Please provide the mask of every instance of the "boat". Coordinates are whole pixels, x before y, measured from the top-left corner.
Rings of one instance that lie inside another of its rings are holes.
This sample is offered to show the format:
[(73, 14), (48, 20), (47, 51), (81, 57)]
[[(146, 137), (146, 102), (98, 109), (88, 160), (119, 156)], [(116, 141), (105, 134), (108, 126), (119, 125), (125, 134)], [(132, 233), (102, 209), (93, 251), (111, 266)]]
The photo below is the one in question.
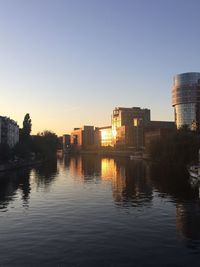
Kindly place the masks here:
[(188, 170), (188, 171), (190, 175), (190, 177), (197, 179), (200, 181), (200, 165), (193, 165), (189, 167)]
[(194, 179), (198, 181), (200, 181), (200, 148), (198, 153), (199, 159), (199, 163), (196, 165), (192, 165), (188, 167), (188, 171), (190, 176), (190, 178)]
[(138, 151), (134, 152), (134, 153), (130, 155), (130, 160), (135, 160), (144, 158), (143, 157), (143, 153), (140, 151), (136, 152)]

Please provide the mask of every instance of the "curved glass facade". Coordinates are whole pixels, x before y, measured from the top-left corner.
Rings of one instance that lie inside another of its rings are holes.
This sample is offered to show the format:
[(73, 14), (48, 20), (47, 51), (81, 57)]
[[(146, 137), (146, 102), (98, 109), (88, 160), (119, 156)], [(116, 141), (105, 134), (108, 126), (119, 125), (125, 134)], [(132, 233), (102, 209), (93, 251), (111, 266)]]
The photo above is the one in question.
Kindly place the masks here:
[(187, 73), (179, 74), (174, 77), (174, 81), (172, 91), (172, 104), (174, 108), (175, 114), (175, 120), (177, 128), (184, 126), (182, 125), (186, 125), (190, 127), (190, 129), (195, 130), (199, 128), (200, 122), (200, 73), (194, 72), (190, 73)]

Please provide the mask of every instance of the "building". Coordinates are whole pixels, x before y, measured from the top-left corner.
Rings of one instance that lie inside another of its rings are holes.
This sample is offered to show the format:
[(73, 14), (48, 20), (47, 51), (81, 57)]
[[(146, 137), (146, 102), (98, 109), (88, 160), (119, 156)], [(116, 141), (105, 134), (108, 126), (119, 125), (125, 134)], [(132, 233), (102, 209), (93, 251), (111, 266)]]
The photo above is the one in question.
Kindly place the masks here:
[(179, 74), (175, 76), (173, 81), (172, 96), (172, 105), (174, 108), (175, 121), (176, 125), (177, 128), (181, 128), (183, 126), (187, 126), (192, 130), (198, 130), (200, 126), (200, 73), (196, 72), (191, 72), (189, 73), (185, 73)]
[(119, 127), (127, 125), (135, 125), (136, 127), (136, 121), (138, 120), (142, 120), (143, 122), (143, 124), (147, 124), (150, 120), (150, 110), (148, 109), (142, 109), (139, 107), (126, 108), (124, 107), (115, 107), (114, 111), (113, 109), (112, 120), (112, 129), (115, 130)]
[(117, 127), (116, 142), (116, 147), (123, 148), (140, 149), (144, 147), (144, 129), (143, 125), (131, 126), (133, 125), (125, 125), (118, 128)]
[(15, 146), (19, 141), (19, 127), (15, 121), (10, 119), (11, 118), (0, 116), (0, 144), (8, 144), (11, 148)]
[(176, 128), (175, 123), (171, 121), (151, 121), (146, 125), (145, 130), (145, 148), (147, 148), (148, 149), (151, 143), (157, 141), (161, 140), (163, 138), (167, 138), (171, 136), (175, 132)]
[(150, 110), (148, 109), (142, 109), (139, 107), (126, 108), (122, 107), (117, 107), (113, 110), (112, 119), (112, 124), (113, 142), (116, 147), (129, 147), (137, 149), (143, 148), (144, 146), (144, 128), (150, 121)]
[(150, 121), (145, 127), (145, 129), (150, 131), (159, 129), (170, 129), (175, 130), (176, 128), (175, 123), (172, 121)]
[(110, 126), (107, 126), (103, 127), (99, 127), (95, 129), (95, 144), (99, 147), (104, 147), (113, 146), (113, 138), (112, 127)]
[(157, 128), (159, 129), (155, 129), (150, 131), (150, 130), (145, 132), (145, 147), (148, 151), (149, 149), (149, 148), (151, 144), (151, 143), (156, 142), (160, 140), (165, 139), (173, 135), (174, 133), (174, 129), (168, 128)]
[(72, 148), (79, 150), (82, 149), (88, 149), (93, 147), (95, 143), (94, 142), (94, 126), (84, 126), (81, 128), (74, 128), (74, 129), (71, 134), (70, 141)]
[[(142, 109), (139, 107), (126, 108), (122, 107), (116, 107), (113, 111), (111, 118), (111, 126), (99, 127), (94, 128), (94, 126), (84, 126), (81, 128), (75, 128), (71, 134), (70, 141), (72, 148), (76, 150), (85, 149), (96, 149), (100, 147), (114, 147), (118, 149), (128, 149), (143, 150), (145, 147), (145, 139), (150, 140), (152, 139), (151, 136), (158, 138), (163, 135), (164, 130), (161, 131), (160, 129), (166, 129), (166, 135), (169, 129), (175, 129), (175, 123), (166, 121), (150, 121), (150, 109)], [(151, 132), (147, 138), (145, 136), (146, 132)]]

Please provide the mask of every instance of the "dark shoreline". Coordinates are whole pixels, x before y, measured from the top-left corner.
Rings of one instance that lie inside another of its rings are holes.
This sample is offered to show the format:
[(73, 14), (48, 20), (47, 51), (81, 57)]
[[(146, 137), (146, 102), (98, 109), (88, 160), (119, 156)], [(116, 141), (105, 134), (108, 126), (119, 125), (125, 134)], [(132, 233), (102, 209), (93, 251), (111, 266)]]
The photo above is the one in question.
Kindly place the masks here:
[(139, 153), (134, 151), (126, 150), (110, 150), (112, 151), (104, 150), (80, 150), (79, 152), (71, 153), (68, 154), (70, 155), (74, 155), (78, 154), (82, 155), (87, 154), (103, 156), (113, 156), (130, 157), (132, 159), (141, 159), (148, 160), (150, 159), (148, 155), (145, 153), (139, 152)]
[(0, 164), (0, 172), (4, 172), (8, 171), (22, 168), (31, 167), (35, 165), (41, 164), (45, 161), (41, 160), (27, 160), (29, 161), (17, 162), (12, 162), (8, 163)]

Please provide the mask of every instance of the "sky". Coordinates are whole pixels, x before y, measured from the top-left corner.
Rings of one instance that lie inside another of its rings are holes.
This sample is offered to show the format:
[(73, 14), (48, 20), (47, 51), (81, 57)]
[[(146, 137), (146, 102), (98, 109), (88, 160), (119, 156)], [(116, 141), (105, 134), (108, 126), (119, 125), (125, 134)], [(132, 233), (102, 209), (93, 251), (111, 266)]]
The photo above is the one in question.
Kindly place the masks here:
[(33, 134), (47, 130), (53, 131), (59, 135), (70, 133), (73, 128), (85, 125), (106, 126), (111, 124), (111, 113), (115, 106), (150, 108), (152, 120), (174, 120), (171, 102), (171, 89), (174, 75), (183, 72), (200, 71), (200, 18), (199, 14), (200, 6), (200, 0), (77, 0), (0, 0), (0, 115), (8, 116), (17, 121), (21, 127), (25, 113), (30, 113), (33, 125), (32, 130)]

